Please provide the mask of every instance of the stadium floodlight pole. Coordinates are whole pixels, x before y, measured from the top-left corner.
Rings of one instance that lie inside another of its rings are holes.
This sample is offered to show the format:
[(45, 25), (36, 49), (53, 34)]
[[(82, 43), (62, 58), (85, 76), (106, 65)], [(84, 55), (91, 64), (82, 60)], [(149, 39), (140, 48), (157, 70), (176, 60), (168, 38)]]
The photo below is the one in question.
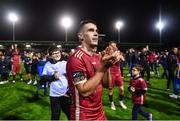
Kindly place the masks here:
[(118, 43), (120, 43), (120, 32), (121, 28), (125, 25), (124, 24), (122, 21), (117, 21), (115, 24), (115, 26), (118, 31)]
[(18, 20), (18, 16), (14, 13), (10, 13), (8, 16), (10, 21), (12, 22), (13, 26), (13, 42), (15, 42), (15, 24)]
[(68, 40), (68, 27), (69, 29), (72, 25), (72, 19), (68, 16), (66, 16), (61, 19), (61, 24), (65, 29), (65, 42), (69, 41)]

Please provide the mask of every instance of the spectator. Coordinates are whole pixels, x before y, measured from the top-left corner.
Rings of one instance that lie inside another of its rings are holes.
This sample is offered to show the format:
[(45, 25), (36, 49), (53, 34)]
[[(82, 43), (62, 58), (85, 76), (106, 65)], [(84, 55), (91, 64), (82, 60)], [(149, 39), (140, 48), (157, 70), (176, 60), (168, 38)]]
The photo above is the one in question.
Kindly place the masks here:
[(176, 73), (174, 83), (174, 94), (168, 96), (172, 97), (170, 98), (176, 98), (174, 99), (180, 98), (180, 96), (178, 96), (180, 83), (180, 49), (178, 49), (177, 63)]
[(46, 55), (44, 53), (40, 53), (40, 56), (38, 57), (39, 59), (38, 60), (37, 67), (38, 73), (40, 77), (40, 83), (37, 87), (37, 91), (35, 95), (37, 98), (39, 96), (39, 92), (42, 87), (44, 88), (44, 95), (47, 95), (47, 88), (48, 82), (44, 81), (42, 77), (42, 73), (45, 65), (47, 61), (46, 59)]
[(173, 47), (171, 52), (169, 52), (167, 59), (167, 63), (168, 77), (167, 86), (167, 90), (170, 90), (170, 87), (171, 83), (174, 84), (175, 74), (176, 67), (177, 61), (177, 56), (178, 48), (174, 47)]
[(50, 94), (51, 112), (51, 120), (59, 120), (60, 114), (61, 114), (61, 110), (65, 113), (68, 119), (69, 119), (70, 109), (70, 97), (68, 91), (69, 93), (68, 82), (66, 76), (66, 61), (61, 61), (61, 53), (58, 47), (53, 46), (49, 48), (48, 51), (50, 58), (50, 59), (45, 65), (42, 74), (43, 75), (42, 79), (48, 82), (50, 82)]
[(9, 69), (11, 62), (9, 61), (8, 60), (4, 55), (2, 55), (0, 61), (0, 68), (1, 80), (4, 82), (8, 82), (9, 72), (10, 74), (10, 67)]

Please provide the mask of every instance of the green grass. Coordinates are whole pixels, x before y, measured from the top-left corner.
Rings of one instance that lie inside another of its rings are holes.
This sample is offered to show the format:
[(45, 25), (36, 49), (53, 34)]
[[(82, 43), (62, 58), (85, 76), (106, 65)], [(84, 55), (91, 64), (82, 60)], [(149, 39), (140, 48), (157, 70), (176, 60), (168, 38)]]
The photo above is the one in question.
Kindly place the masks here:
[[(44, 120), (50, 120), (50, 114), (51, 116), (50, 108), (50, 104), (49, 97), (43, 95), (43, 90), (41, 90), (40, 94), (40, 98), (34, 98), (34, 94), (36, 91), (36, 86), (28, 85), (24, 82), (17, 81), (15, 84), (11, 83), (8, 83), (0, 85), (0, 120), (8, 119), (9, 120)], [(180, 120), (180, 100), (172, 99), (171, 100), (168, 96), (168, 92), (164, 89), (166, 89), (166, 80), (164, 79), (157, 79), (153, 77), (150, 79), (151, 85), (148, 89), (147, 96), (147, 101), (148, 107), (144, 108), (145, 111), (154, 113), (153, 114), (153, 119), (160, 120)], [(114, 100), (116, 107), (116, 111), (111, 110), (110, 107), (109, 99), (108, 95), (108, 91), (107, 89), (103, 89), (103, 99), (102, 97), (105, 112), (108, 119), (111, 120), (126, 120), (131, 119), (132, 103), (131, 98), (131, 94), (128, 92), (127, 87), (129, 83), (129, 77), (124, 76), (126, 77), (124, 78), (125, 84), (125, 97), (124, 102), (127, 106), (128, 108), (127, 110), (123, 110), (119, 105), (118, 98), (118, 91), (117, 86), (114, 90)], [(62, 113), (61, 114), (61, 119), (63, 120), (67, 120), (66, 116)], [(144, 119), (143, 117), (139, 115), (138, 119)], [(125, 74), (126, 76), (127, 74), (127, 69), (126, 67)]]
[[(143, 107), (144, 111), (151, 112), (153, 115), (153, 119), (156, 120), (180, 120), (180, 100), (174, 99), (169, 98), (169, 94), (172, 94), (172, 92), (167, 92), (166, 90), (166, 86), (167, 80), (165, 79), (158, 79), (153, 76), (155, 75), (152, 75), (152, 76), (150, 79), (151, 86), (148, 86), (147, 97), (147, 107)], [(132, 107), (133, 105), (131, 99), (131, 94), (128, 90), (127, 88), (129, 83), (129, 78), (127, 77), (126, 76), (124, 80), (125, 84), (125, 97), (124, 102), (127, 106), (128, 107), (127, 110), (123, 110), (120, 106), (118, 100), (118, 90), (117, 86), (114, 90), (114, 100), (116, 107), (116, 111), (111, 110), (109, 101), (108, 96), (108, 90), (106, 89), (104, 89), (103, 94), (103, 103), (107, 118), (111, 120), (115, 120), (119, 119), (126, 120), (130, 120), (131, 118)], [(145, 119), (145, 118), (139, 115), (138, 119)], [(125, 74), (123, 75), (127, 75), (128, 73), (127, 68), (125, 70)]]

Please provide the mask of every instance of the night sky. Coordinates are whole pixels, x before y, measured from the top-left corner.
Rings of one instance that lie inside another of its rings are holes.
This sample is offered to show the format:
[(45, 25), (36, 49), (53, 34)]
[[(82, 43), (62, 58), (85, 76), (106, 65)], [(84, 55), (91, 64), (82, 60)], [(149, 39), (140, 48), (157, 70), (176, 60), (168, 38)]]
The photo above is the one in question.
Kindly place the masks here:
[(59, 25), (58, 21), (62, 15), (67, 13), (72, 16), (74, 22), (73, 26), (68, 32), (68, 40), (77, 41), (76, 34), (77, 28), (80, 21), (86, 19), (92, 19), (96, 21), (99, 26), (100, 33), (106, 34), (106, 40), (117, 40), (118, 36), (117, 31), (114, 26), (115, 21), (119, 19), (124, 21), (124, 26), (122, 29), (120, 34), (121, 38), (121, 42), (150, 42), (154, 43), (159, 42), (159, 31), (155, 28), (155, 24), (159, 19), (159, 11), (161, 6), (162, 19), (166, 21), (166, 25), (162, 32), (162, 43), (176, 43), (176, 46), (180, 38), (180, 4), (179, 0), (140, 0), (102, 0), (81, 0), (83, 1), (75, 0), (13, 0), (0, 0), (0, 40), (12, 40), (12, 23), (7, 20), (7, 15), (10, 11), (14, 11), (18, 14), (20, 19), (16, 25), (16, 40), (21, 40), (54, 41), (64, 41), (64, 28)]

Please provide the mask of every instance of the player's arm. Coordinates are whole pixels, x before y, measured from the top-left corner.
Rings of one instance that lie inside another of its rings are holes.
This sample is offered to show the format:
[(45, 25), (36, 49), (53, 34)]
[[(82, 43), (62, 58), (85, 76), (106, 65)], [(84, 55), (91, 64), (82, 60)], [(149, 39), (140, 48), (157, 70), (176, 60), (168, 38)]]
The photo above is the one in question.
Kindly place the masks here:
[(83, 78), (85, 79), (81, 81), (83, 83), (80, 83), (76, 85), (75, 85), (78, 91), (82, 96), (86, 97), (90, 95), (95, 91), (101, 80), (102, 80), (105, 73), (106, 69), (105, 67), (100, 67), (91, 78), (87, 80), (87, 78)]
[[(114, 53), (110, 55), (103, 52), (101, 56), (101, 65), (96, 71), (94, 75), (95, 76), (93, 76), (87, 80), (87, 78), (83, 78), (85, 79), (82, 81), (80, 81), (84, 83), (80, 83), (76, 85), (76, 87), (81, 95), (86, 97), (87, 96), (88, 96), (94, 92), (102, 79), (103, 79), (104, 75), (108, 72), (106, 72), (110, 66), (111, 66), (118, 61), (117, 59), (119, 52), (114, 52)], [(105, 80), (104, 83), (104, 85), (107, 85), (105, 86), (109, 85), (109, 84), (108, 80)]]
[(19, 61), (21, 64), (21, 55), (19, 55)]
[(120, 52), (119, 57), (120, 62), (121, 61), (125, 61), (125, 58), (124, 57)]
[(110, 72), (110, 68), (106, 70), (104, 76), (103, 75), (103, 80), (102, 84), (103, 82), (103, 87), (108, 88), (109, 88), (110, 85), (112, 81), (112, 77)]

